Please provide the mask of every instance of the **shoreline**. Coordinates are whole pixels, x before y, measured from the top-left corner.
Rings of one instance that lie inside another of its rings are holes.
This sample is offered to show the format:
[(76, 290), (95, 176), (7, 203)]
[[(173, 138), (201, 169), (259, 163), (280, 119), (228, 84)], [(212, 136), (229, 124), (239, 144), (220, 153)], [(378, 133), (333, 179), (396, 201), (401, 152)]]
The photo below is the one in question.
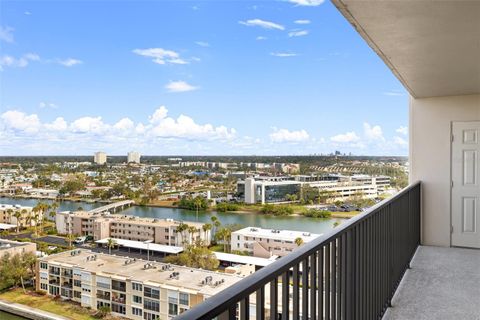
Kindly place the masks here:
[[(71, 197), (61, 198), (46, 197), (25, 195), (19, 195), (5, 194), (0, 194), (0, 198), (13, 198), (35, 200), (65, 201), (74, 202), (96, 203), (105, 204), (109, 204), (117, 201), (105, 200), (91, 200)], [(250, 210), (243, 208), (241, 210), (233, 211), (218, 211), (212, 208), (202, 211), (209, 212), (214, 211), (218, 213), (225, 213), (245, 215), (249, 214), (264, 215), (258, 209), (254, 209)], [(133, 203), (132, 206), (142, 207), (161, 208), (177, 209), (184, 210), (188, 210), (190, 209), (181, 208), (175, 205), (166, 203), (159, 203), (141, 204)], [(358, 212), (353, 213), (347, 212), (332, 212), (330, 218), (318, 218), (321, 219), (327, 219), (331, 218), (338, 219), (349, 219), (361, 213)], [(286, 215), (286, 217), (306, 217), (300, 213), (294, 213), (290, 215)], [(274, 215), (268, 215), (271, 216), (276, 216)]]

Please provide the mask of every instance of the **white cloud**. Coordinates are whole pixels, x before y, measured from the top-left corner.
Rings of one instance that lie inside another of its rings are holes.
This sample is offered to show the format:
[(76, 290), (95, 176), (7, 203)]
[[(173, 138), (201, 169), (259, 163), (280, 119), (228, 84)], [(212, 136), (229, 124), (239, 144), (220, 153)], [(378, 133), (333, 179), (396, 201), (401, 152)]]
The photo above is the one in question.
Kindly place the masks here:
[(403, 138), (396, 136), (393, 138), (393, 142), (397, 145), (401, 147), (406, 147), (408, 146), (408, 142)]
[(266, 40), (268, 38), (263, 36), (258, 36), (257, 35), (256, 40), (260, 40), (258, 41), (262, 40)]
[(87, 133), (100, 134), (104, 133), (110, 127), (103, 122), (101, 117), (93, 117), (88, 116), (77, 119), (71, 123), (70, 127), (71, 131), (75, 133)]
[(55, 109), (59, 107), (55, 104), (54, 103), (40, 102), (39, 105), (39, 107), (43, 109), (44, 108), (50, 108)]
[(325, 2), (323, 1), (325, 0), (287, 0), (290, 2), (295, 4), (299, 6), (318, 6)]
[(28, 115), (23, 112), (15, 110), (11, 110), (3, 113), (0, 117), (6, 129), (28, 133), (33, 133), (37, 132), (40, 127), (40, 121), (37, 115), (35, 114)]
[(330, 138), (331, 141), (337, 143), (349, 143), (358, 142), (360, 139), (361, 138), (357, 136), (355, 132), (351, 131), (353, 132), (348, 132), (344, 134), (342, 134), (336, 135)]
[(131, 119), (127, 118), (123, 118), (113, 125), (113, 129), (114, 128), (120, 131), (129, 131), (133, 130), (135, 126), (133, 121)]
[(19, 58), (11, 57), (13, 56), (5, 55), (0, 57), (0, 70), (3, 70), (3, 67), (18, 67), (22, 68), (28, 66), (31, 61), (39, 61), (40, 57), (36, 54), (32, 53), (29, 53), (25, 54)]
[(170, 92), (185, 92), (197, 90), (199, 87), (191, 85), (184, 81), (172, 81), (166, 85), (165, 88)]
[(273, 52), (271, 53), (270, 54), (270, 55), (278, 57), (290, 57), (297, 56), (297, 54), (296, 53), (280, 52)]
[(408, 135), (408, 127), (404, 126), (400, 126), (397, 130), (396, 128), (396, 132), (401, 134), (404, 135)]
[(63, 117), (57, 117), (53, 122), (49, 124), (45, 124), (45, 127), (50, 130), (57, 131), (65, 131), (68, 127), (67, 123), (64, 119)]
[(14, 42), (14, 38), (13, 33), (14, 29), (10, 27), (4, 27), (0, 26), (0, 40), (10, 43)]
[(195, 42), (196, 44), (202, 47), (210, 47), (210, 44), (207, 42), (202, 41), (199, 41)]
[(306, 130), (290, 131), (287, 129), (274, 129), (274, 132), (270, 134), (270, 137), (271, 141), (279, 143), (282, 142), (300, 142), (308, 140), (310, 137), (307, 131)]
[(306, 19), (298, 19), (300, 20), (295, 20), (294, 22), (295, 24), (299, 24), (303, 25), (310, 24), (311, 22), (310, 20)]
[(365, 136), (367, 140), (374, 141), (385, 141), (381, 127), (377, 125), (376, 126), (372, 126), (368, 123), (365, 122), (363, 125), (364, 131)]
[(25, 11), (24, 14), (27, 15), (31, 15), (32, 13), (28, 11)]
[(167, 50), (162, 48), (149, 48), (147, 49), (137, 49), (133, 50), (134, 53), (142, 56), (149, 57), (153, 58), (153, 62), (163, 65), (168, 63), (173, 64), (188, 64), (189, 62), (185, 60), (180, 57), (179, 53), (171, 50)]
[(58, 60), (58, 63), (62, 65), (67, 67), (71, 67), (76, 65), (84, 63), (83, 62), (83, 61), (76, 59), (72, 58), (68, 58), (63, 60)]
[[(237, 134), (236, 130), (222, 125), (202, 124), (187, 115), (181, 115), (176, 118), (168, 116), (168, 110), (164, 105), (154, 111), (144, 123), (140, 122), (136, 123), (127, 117), (112, 123), (107, 123), (99, 116), (86, 116), (75, 119), (69, 124), (63, 117), (58, 117), (51, 122), (41, 122), (37, 114), (29, 114), (16, 110), (11, 110), (0, 114), (0, 154), (62, 154), (69, 153), (76, 154), (95, 151), (99, 149), (116, 150), (143, 148), (150, 151), (154, 147), (163, 152), (169, 148), (170, 152), (180, 151), (185, 153), (200, 152), (206, 152), (211, 147), (232, 147), (236, 140)], [(184, 143), (174, 142), (181, 139)], [(194, 141), (203, 141), (200, 144)]]
[(297, 31), (292, 31), (288, 33), (288, 36), (291, 37), (297, 37), (304, 36), (308, 35), (309, 31), (307, 30), (295, 30)]
[(282, 25), (272, 22), (259, 19), (249, 19), (251, 20), (243, 21), (239, 21), (240, 24), (248, 26), (257, 26), (266, 29), (272, 29), (281, 30), (285, 30), (285, 27)]

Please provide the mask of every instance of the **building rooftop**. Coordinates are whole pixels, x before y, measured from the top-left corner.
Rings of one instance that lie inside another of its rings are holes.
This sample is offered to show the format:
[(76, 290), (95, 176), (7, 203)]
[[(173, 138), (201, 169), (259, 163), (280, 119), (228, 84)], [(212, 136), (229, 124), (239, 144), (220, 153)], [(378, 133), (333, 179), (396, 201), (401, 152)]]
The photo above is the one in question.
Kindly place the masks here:
[[(177, 254), (183, 252), (185, 248), (181, 247), (164, 245), (153, 243), (148, 243), (140, 241), (127, 240), (121, 239), (111, 238), (118, 245), (122, 247), (139, 249), (165, 253), (172, 254)], [(106, 238), (94, 242), (101, 244), (106, 244), (110, 238)]]
[(75, 268), (93, 273), (99, 276), (110, 277), (117, 280), (129, 280), (141, 282), (145, 285), (167, 288), (177, 289), (194, 294), (202, 294), (207, 296), (211, 296), (241, 280), (242, 276), (221, 273), (156, 262), (148, 262), (144, 260), (127, 258), (118, 256), (99, 253), (95, 253), (89, 250), (81, 249), (68, 251), (46, 257), (39, 260), (61, 267)]
[(298, 237), (302, 238), (304, 242), (308, 242), (322, 235), (320, 234), (315, 234), (308, 232), (296, 231), (286, 230), (266, 229), (254, 227), (248, 227), (232, 232), (232, 238), (234, 234), (240, 234), (244, 236), (255, 237), (284, 240), (287, 241), (293, 241)]
[(19, 247), (24, 246), (30, 244), (30, 242), (20, 242), (8, 240), (2, 239), (0, 239), (0, 250), (3, 250), (8, 249), (14, 247)]

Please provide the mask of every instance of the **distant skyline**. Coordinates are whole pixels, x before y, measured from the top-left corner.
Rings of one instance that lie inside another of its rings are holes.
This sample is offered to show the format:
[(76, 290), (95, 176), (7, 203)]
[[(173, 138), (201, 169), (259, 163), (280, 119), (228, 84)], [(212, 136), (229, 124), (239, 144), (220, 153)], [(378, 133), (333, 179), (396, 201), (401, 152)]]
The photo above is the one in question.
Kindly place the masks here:
[(293, 155), (326, 154), (337, 150), (355, 155), (408, 155), (408, 94), (388, 68), (329, 1), (317, 0), (243, 1), (105, 1), (1, 1), (0, 6), (0, 155), (90, 155), (101, 150), (110, 155), (121, 155), (133, 150), (145, 155)]

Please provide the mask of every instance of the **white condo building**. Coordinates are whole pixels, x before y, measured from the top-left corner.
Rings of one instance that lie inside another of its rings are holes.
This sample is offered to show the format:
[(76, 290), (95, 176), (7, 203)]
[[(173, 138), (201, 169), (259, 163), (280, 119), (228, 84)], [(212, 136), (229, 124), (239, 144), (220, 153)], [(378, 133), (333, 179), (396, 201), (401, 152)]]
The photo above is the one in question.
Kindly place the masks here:
[(127, 163), (135, 163), (140, 164), (140, 160), (141, 156), (139, 152), (133, 151), (129, 152), (128, 151), (127, 158)]
[(254, 227), (248, 227), (233, 232), (231, 233), (231, 249), (233, 250), (246, 251), (256, 257), (268, 258), (274, 255), (282, 257), (290, 253), (299, 246), (296, 242), (297, 237), (298, 238), (302, 239), (302, 244), (309, 242), (321, 235), (308, 232), (285, 230), (266, 229)]
[(100, 165), (102, 165), (106, 163), (107, 161), (107, 154), (104, 152), (96, 152), (94, 155), (94, 163)]

